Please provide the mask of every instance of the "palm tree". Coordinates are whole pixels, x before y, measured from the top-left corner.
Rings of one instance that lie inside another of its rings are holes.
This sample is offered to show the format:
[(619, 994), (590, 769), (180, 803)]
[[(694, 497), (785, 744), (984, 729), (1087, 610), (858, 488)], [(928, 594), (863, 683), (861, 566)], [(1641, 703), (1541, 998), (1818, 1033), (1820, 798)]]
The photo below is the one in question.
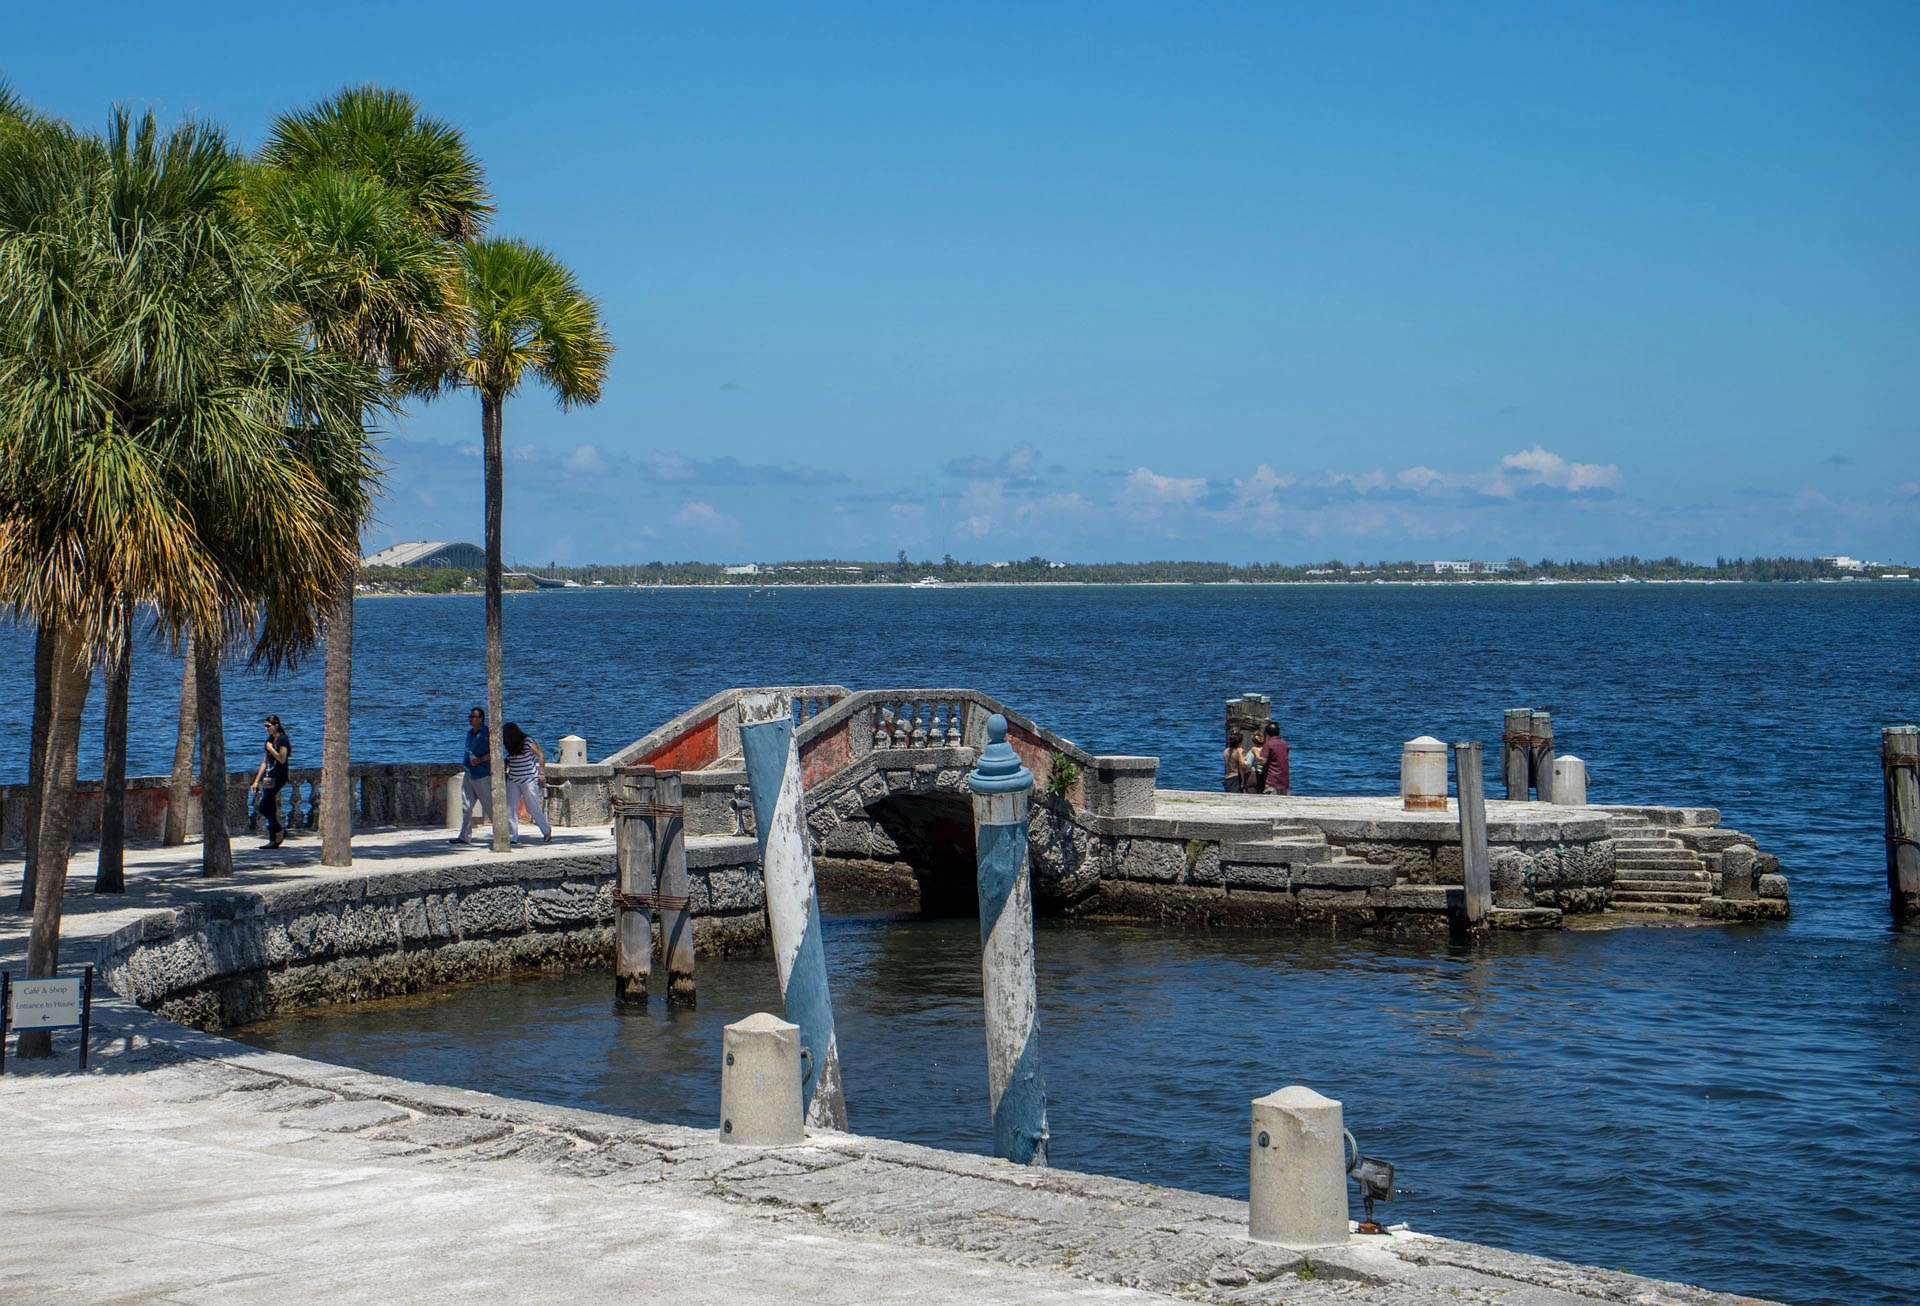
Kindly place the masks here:
[(478, 392), (481, 399), (485, 482), (485, 611), (494, 850), (504, 852), (509, 848), (503, 726), (503, 684), (501, 614), (502, 423), (504, 403), (530, 376), (548, 385), (563, 408), (597, 402), (613, 350), (596, 305), (580, 288), (573, 274), (547, 251), (516, 239), (489, 239), (468, 244), (465, 257), (469, 329), (458, 371), (460, 382)]
[[(310, 648), (318, 636), (318, 613), (357, 564), (357, 534), (343, 524), (344, 480), (370, 476), (365, 415), (384, 401), (378, 378), (366, 365), (311, 346), (282, 309), (285, 269), (255, 236), (240, 202), (240, 161), (219, 132), (192, 122), (163, 134), (153, 119), (115, 112), (103, 138), (46, 121), (0, 131), (0, 605), (35, 621), (53, 649), (41, 812), (35, 838), (38, 871), (27, 975), (54, 974), (73, 813), (79, 724), (94, 665), (113, 658), (130, 635), (130, 598), (150, 608), (163, 631), (193, 634), (203, 664), (245, 633), (270, 669)], [(208, 869), (219, 869), (212, 834), (226, 827), (208, 775)], [(51, 1051), (43, 1034), (23, 1039), (23, 1056)]]
[[(367, 86), (345, 90), (314, 107), (278, 118), (262, 151), (263, 222), (294, 267), (293, 300), (319, 342), (386, 369), (397, 393), (431, 394), (438, 389), (457, 348), (461, 307), (458, 243), (478, 235), (492, 209), (480, 165), (455, 127), (421, 115), (413, 99), (397, 92)], [(350, 740), (353, 585), (350, 576), (329, 613), (325, 644), (325, 716), (319, 821), (324, 865), (351, 864)]]

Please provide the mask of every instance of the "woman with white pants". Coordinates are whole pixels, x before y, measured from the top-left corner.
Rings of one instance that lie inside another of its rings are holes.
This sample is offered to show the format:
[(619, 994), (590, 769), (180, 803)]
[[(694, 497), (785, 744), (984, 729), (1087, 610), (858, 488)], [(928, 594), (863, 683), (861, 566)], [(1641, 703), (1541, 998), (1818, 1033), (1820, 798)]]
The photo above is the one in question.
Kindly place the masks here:
[(519, 812), (523, 802), (547, 842), (552, 839), (551, 826), (542, 802), (545, 757), (541, 747), (514, 722), (508, 722), (502, 727), (503, 742), (506, 754), (507, 806), (510, 840), (517, 841), (519, 834)]

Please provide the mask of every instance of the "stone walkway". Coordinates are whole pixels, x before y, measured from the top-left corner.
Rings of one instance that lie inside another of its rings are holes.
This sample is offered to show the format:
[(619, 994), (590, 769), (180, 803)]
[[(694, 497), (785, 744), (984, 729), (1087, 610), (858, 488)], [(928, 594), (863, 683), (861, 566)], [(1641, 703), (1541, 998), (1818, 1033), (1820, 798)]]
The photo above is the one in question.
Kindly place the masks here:
[[(73, 968), (92, 960), (91, 945), (150, 914), (240, 892), (256, 892), (330, 882), (342, 878), (493, 861), (612, 853), (613, 841), (609, 827), (555, 828), (551, 842), (532, 841), (498, 855), (485, 843), (454, 845), (445, 827), (411, 827), (356, 830), (353, 840), (354, 865), (343, 869), (320, 866), (320, 840), (308, 831), (291, 837), (280, 849), (263, 850), (257, 837), (240, 834), (233, 837), (233, 875), (209, 879), (200, 874), (202, 849), (198, 841), (175, 847), (129, 846), (125, 859), (126, 894), (94, 895), (98, 846), (76, 847), (70, 860), (62, 915), (62, 967)], [(30, 917), (11, 909), (18, 900), (23, 862), (16, 856), (0, 861), (0, 969), (19, 969), (24, 960)]]
[(391, 1079), (255, 1049), (183, 1028), (109, 997), (99, 1009), (93, 1070), (82, 1077), (64, 1059), (0, 1077), (0, 1301), (504, 1303), (546, 1298), (569, 1303), (670, 1301), (680, 1306), (802, 1301), (834, 1304), (1056, 1302), (1364, 1303), (1368, 1306), (1568, 1306), (1604, 1302), (1654, 1306), (1731, 1306), (1746, 1299), (1402, 1232), (1307, 1256), (1247, 1240), (1243, 1202), (828, 1132), (781, 1150), (728, 1146), (706, 1132)]

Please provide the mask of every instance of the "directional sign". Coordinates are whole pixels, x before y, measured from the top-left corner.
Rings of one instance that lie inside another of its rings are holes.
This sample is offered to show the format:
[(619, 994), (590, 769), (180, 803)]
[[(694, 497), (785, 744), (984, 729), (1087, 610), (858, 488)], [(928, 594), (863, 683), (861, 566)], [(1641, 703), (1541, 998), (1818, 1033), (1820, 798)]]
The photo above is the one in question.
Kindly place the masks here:
[(41, 979), (15, 979), (11, 986), (11, 1009), (8, 1023), (13, 1030), (41, 1030), (79, 1028), (82, 1023), (82, 980), (79, 976)]

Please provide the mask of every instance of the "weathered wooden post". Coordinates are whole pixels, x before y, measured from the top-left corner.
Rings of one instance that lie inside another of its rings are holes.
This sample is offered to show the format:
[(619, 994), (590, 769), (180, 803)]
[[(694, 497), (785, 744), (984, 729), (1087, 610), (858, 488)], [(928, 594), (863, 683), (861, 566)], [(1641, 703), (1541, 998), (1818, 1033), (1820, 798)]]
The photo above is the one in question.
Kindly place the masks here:
[(670, 1005), (696, 1005), (694, 940), (689, 896), (690, 892), (684, 833), (684, 804), (681, 774), (677, 771), (657, 772), (657, 818), (655, 837), (659, 857), (657, 883), (663, 960), (667, 976), (667, 997)]
[(739, 704), (741, 746), (749, 781), (777, 971), (788, 1018), (801, 1028), (802, 1100), (809, 1124), (845, 1130), (847, 1123), (804, 802), (790, 695), (779, 690), (742, 694)]
[(1554, 802), (1554, 748), (1553, 731), (1550, 712), (1534, 711), (1531, 715), (1530, 762), (1534, 787), (1539, 801), (1545, 803)]
[(1532, 728), (1532, 710), (1528, 708), (1506, 710), (1502, 742), (1502, 775), (1508, 801), (1526, 801), (1529, 796), (1531, 764)]
[(1920, 726), (1908, 725), (1882, 728), (1882, 752), (1887, 870), (1891, 909), (1895, 920), (1920, 919)]
[(1486, 930), (1491, 908), (1490, 867), (1484, 797), (1483, 745), (1473, 742), (1456, 742), (1454, 748), (1462, 860), (1465, 918), (1467, 929), (1476, 933)]
[(651, 765), (621, 767), (615, 771), (616, 905), (615, 959), (616, 996), (619, 1001), (644, 1005), (647, 1001), (653, 946), (652, 903), (654, 899), (656, 775)]
[(1007, 741), (1008, 722), (996, 712), (987, 721), (988, 742), (967, 782), (973, 794), (989, 1084), (995, 1155), (1022, 1164), (1045, 1165), (1047, 1144), (1046, 1095), (1037, 1028), (1037, 989), (1028, 842), (1029, 804), (1033, 777)]

